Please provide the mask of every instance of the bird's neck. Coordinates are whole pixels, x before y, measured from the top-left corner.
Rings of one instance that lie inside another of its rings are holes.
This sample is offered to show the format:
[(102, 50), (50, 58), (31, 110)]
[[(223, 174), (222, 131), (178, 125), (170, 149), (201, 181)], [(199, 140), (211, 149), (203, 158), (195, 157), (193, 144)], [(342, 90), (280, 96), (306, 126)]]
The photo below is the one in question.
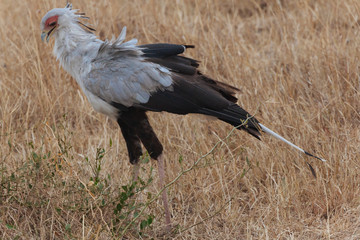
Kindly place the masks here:
[(102, 41), (98, 40), (95, 35), (91, 33), (86, 31), (76, 24), (74, 22), (73, 24), (58, 30), (55, 34), (54, 32), (55, 37), (54, 54), (59, 61), (63, 68), (75, 78), (78, 82), (82, 75), (87, 73), (91, 69), (86, 69), (86, 66), (89, 66), (92, 59), (96, 57), (97, 53)]

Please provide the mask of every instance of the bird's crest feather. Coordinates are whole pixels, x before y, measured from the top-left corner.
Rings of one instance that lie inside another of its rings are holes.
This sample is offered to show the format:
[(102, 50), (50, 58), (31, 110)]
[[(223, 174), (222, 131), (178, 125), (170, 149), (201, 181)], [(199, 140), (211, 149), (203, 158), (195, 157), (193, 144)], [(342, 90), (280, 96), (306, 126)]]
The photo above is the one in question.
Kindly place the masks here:
[(65, 7), (66, 8), (70, 8), (68, 9), (72, 10), (72, 5), (68, 0), (67, 3)]
[(100, 47), (98, 51), (98, 53), (97, 60), (102, 58), (103, 57), (109, 57), (116, 58), (120, 56), (124, 56), (124, 54), (130, 56), (130, 55), (137, 56), (141, 55), (141, 53), (140, 49), (136, 46), (137, 42), (137, 39), (132, 39), (126, 42), (124, 42), (124, 41), (126, 37), (126, 27), (123, 27), (123, 28), (117, 39), (112, 39), (111, 41), (105, 40)]
[[(83, 12), (77, 12), (80, 10), (76, 9), (72, 10), (72, 5), (68, 0), (67, 3), (65, 7), (65, 9), (68, 9), (78, 18), (89, 20), (90, 18), (84, 15), (87, 15)], [(82, 22), (78, 20), (77, 19), (77, 23), (79, 23), (83, 28), (89, 32), (92, 32), (96, 31), (95, 29)]]

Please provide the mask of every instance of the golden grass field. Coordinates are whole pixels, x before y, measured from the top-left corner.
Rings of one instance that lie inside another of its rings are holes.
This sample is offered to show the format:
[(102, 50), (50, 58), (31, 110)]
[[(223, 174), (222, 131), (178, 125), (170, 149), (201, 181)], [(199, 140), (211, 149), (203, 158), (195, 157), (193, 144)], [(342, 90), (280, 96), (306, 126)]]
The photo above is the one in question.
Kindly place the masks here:
[[(148, 180), (155, 179), (133, 198), (139, 208), (148, 205), (138, 220), (153, 216), (154, 222), (141, 230), (137, 221), (126, 230), (122, 224), (130, 223), (133, 214), (123, 220), (114, 210), (121, 197), (121, 186), (131, 184), (132, 170), (128, 160), (126, 147), (116, 122), (94, 111), (75, 82), (60, 66), (52, 54), (53, 39), (47, 44), (41, 42), (40, 20), (47, 11), (55, 7), (65, 7), (65, 1), (0, 0), (0, 235), (1, 239), (162, 239), (360, 239), (360, 2), (355, 0), (311, 0), (285, 1), (232, 0), (217, 1), (193, 0), (72, 1), (74, 8), (85, 12), (101, 40), (118, 35), (124, 25), (129, 29), (127, 39), (138, 38), (140, 44), (163, 42), (195, 45), (196, 49), (189, 49), (185, 54), (201, 61), (201, 71), (211, 77), (233, 85), (241, 89), (238, 103), (265, 125), (307, 150), (328, 160), (326, 164), (303, 155), (277, 140), (265, 135), (259, 141), (242, 131), (235, 131), (227, 138), (233, 127), (219, 121), (214, 121), (198, 116), (178, 116), (165, 113), (149, 113), (150, 120), (164, 146), (168, 183), (186, 169), (191, 168), (168, 188), (174, 232), (168, 235), (164, 234), (163, 206), (160, 200), (149, 203), (159, 190), (156, 162), (142, 164), (141, 178)], [(315, 180), (305, 161), (310, 162), (317, 173)], [(217, 148), (206, 157), (200, 157), (210, 151), (218, 143)], [(97, 154), (97, 149), (105, 149), (103, 158), (101, 152)]]

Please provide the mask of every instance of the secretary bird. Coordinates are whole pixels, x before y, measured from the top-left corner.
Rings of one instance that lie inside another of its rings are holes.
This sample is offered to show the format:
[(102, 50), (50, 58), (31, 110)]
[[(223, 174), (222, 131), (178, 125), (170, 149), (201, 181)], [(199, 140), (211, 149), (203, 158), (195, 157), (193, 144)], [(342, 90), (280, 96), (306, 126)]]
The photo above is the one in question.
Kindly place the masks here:
[[(137, 45), (136, 39), (125, 42), (126, 30), (125, 26), (116, 41), (102, 41), (95, 36), (93, 29), (79, 20), (87, 18), (84, 14), (72, 9), (72, 5), (68, 3), (65, 8), (56, 8), (49, 11), (41, 20), (42, 40), (48, 41), (53, 36), (55, 40), (54, 53), (62, 66), (75, 79), (95, 110), (117, 120), (120, 127), (127, 146), (130, 163), (136, 166), (142, 153), (141, 142), (152, 158), (158, 161), (158, 165), (160, 188), (164, 187), (164, 176), (163, 147), (153, 130), (147, 118), (146, 111), (162, 112), (163, 111), (183, 115), (191, 113), (197, 113), (211, 116), (239, 128), (259, 139), (262, 131), (272, 135), (309, 156), (324, 160), (305, 151), (267, 128), (236, 103), (237, 99), (234, 95), (238, 89), (227, 84), (212, 79), (202, 74), (198, 69), (198, 61), (180, 55), (188, 48), (194, 48), (190, 45), (158, 44)], [(167, 229), (170, 230), (170, 213), (167, 199), (166, 190), (162, 194)]]

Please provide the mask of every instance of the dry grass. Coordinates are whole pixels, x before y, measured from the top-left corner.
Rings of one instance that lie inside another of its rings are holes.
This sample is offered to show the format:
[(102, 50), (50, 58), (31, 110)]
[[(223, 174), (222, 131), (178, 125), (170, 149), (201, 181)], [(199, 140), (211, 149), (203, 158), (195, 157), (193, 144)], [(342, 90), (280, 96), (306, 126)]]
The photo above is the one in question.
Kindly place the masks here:
[[(200, 165), (187, 173), (168, 189), (173, 219), (180, 229), (170, 237), (177, 239), (360, 239), (360, 94), (359, 55), (360, 4), (357, 0), (245, 1), (140, 0), (128, 1), (103, 0), (97, 1), (73, 1), (74, 7), (86, 12), (101, 38), (111, 38), (112, 34), (117, 35), (125, 24), (128, 28), (128, 38), (137, 37), (141, 44), (159, 42), (195, 44), (197, 49), (188, 51), (187, 55), (200, 60), (202, 71), (208, 75), (241, 88), (239, 103), (266, 125), (299, 145), (327, 159), (325, 164), (299, 154), (278, 141), (264, 135), (262, 143), (243, 132), (235, 132), (210, 156), (200, 161)], [(119, 195), (119, 186), (128, 184), (132, 177), (125, 144), (116, 123), (93, 111), (73, 79), (61, 69), (52, 54), (52, 44), (43, 44), (40, 39), (39, 21), (46, 12), (55, 7), (63, 7), (65, 1), (25, 1), (1, 0), (0, 5), (0, 175), (0, 239), (102, 239), (115, 238), (120, 234), (111, 228), (115, 217), (113, 210)], [(168, 181), (193, 164), (201, 155), (207, 152), (222, 138), (226, 137), (232, 128), (221, 122), (205, 120), (196, 116), (177, 116), (163, 113), (150, 115), (151, 121), (165, 147), (167, 162)], [(145, 229), (144, 238), (161, 238), (163, 226), (162, 205), (157, 200), (144, 212), (155, 217), (154, 223)], [(101, 162), (101, 171), (94, 170), (97, 148), (106, 148), (106, 153)], [(91, 189), (91, 182), (97, 174), (107, 190)], [(311, 162), (319, 177), (314, 180), (303, 159)], [(158, 190), (157, 184), (153, 183), (144, 190), (155, 194)], [(145, 179), (154, 163), (149, 162), (142, 173)], [(140, 193), (137, 202), (146, 202), (146, 193)], [(127, 231), (126, 238), (140, 237), (133, 231)], [(157, 179), (156, 170), (152, 175)]]

